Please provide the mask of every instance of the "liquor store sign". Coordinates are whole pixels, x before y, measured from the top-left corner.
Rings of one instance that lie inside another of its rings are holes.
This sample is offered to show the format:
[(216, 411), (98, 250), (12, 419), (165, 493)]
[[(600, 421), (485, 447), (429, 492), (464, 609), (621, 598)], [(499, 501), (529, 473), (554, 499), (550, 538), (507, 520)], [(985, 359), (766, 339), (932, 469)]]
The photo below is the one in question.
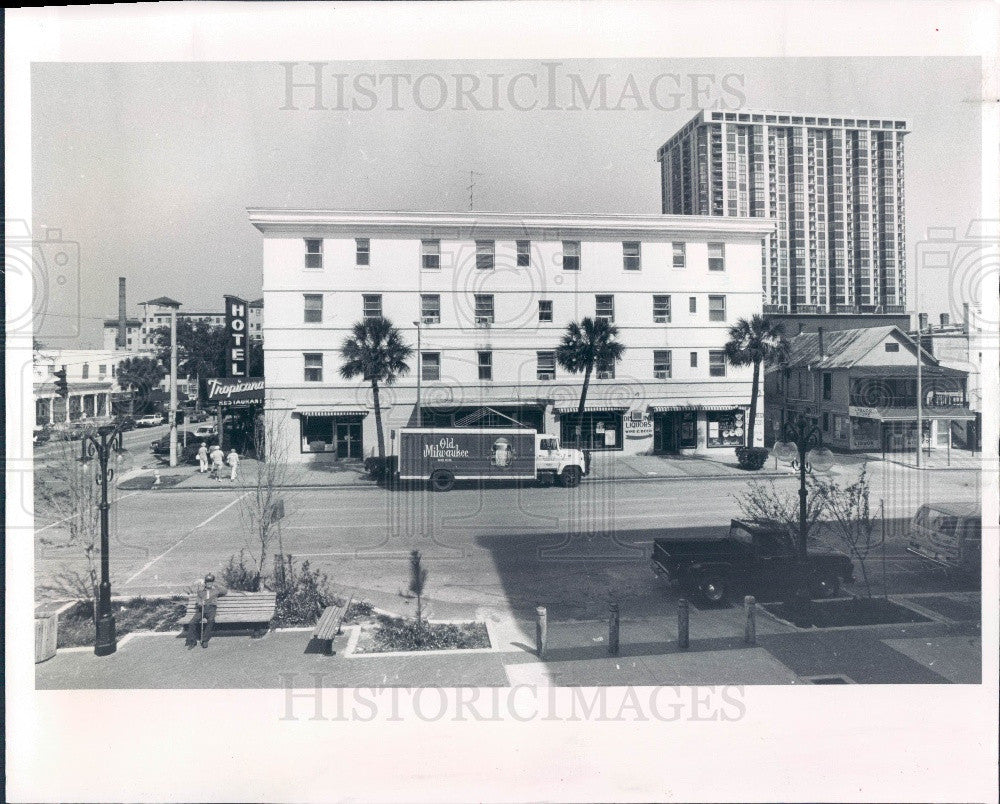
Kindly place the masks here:
[(263, 404), (264, 396), (265, 382), (263, 378), (208, 378), (208, 399), (224, 405), (245, 404)]

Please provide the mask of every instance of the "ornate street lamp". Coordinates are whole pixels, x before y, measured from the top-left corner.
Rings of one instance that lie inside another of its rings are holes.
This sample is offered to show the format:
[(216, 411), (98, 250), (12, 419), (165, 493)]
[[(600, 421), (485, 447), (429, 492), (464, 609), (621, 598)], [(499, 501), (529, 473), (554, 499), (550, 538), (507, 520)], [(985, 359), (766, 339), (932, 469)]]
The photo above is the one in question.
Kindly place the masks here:
[(125, 453), (122, 435), (125, 422), (121, 420), (115, 424), (101, 426), (93, 430), (85, 430), (82, 436), (80, 461), (85, 465), (92, 458), (97, 458), (99, 470), (94, 479), (101, 488), (101, 499), (99, 504), (101, 536), (101, 579), (99, 590), (96, 627), (95, 656), (108, 656), (116, 651), (115, 621), (111, 612), (109, 566), (109, 514), (108, 487), (113, 481), (116, 469), (108, 464), (112, 451), (120, 461)]

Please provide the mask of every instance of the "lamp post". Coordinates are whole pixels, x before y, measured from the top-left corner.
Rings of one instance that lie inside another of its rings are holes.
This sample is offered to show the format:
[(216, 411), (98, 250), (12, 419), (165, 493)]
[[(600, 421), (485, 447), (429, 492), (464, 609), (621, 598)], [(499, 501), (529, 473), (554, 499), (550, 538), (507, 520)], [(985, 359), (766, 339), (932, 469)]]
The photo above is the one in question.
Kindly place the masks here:
[(417, 406), (417, 426), (422, 427), (421, 387), (422, 360), (421, 355), (421, 322), (419, 319), (413, 322), (417, 330), (417, 389), (416, 408)]
[(108, 487), (114, 478), (115, 468), (108, 465), (112, 450), (120, 457), (124, 452), (122, 435), (124, 420), (112, 425), (105, 425), (93, 430), (85, 431), (82, 436), (80, 461), (85, 464), (91, 458), (97, 458), (99, 470), (95, 479), (101, 489), (101, 497), (99, 505), (101, 536), (101, 579), (99, 590), (94, 654), (98, 656), (108, 656), (116, 651), (115, 621), (111, 611), (109, 567), (109, 514)]

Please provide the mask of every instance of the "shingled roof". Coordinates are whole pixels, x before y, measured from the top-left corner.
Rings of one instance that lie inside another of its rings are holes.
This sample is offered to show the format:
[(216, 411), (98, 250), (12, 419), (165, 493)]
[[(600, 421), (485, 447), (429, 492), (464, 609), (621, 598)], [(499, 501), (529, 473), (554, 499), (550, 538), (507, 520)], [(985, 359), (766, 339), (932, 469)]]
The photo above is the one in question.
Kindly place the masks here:
[[(824, 332), (824, 355), (820, 354), (818, 333), (801, 333), (790, 340), (788, 358), (781, 368), (839, 369), (852, 367), (887, 339), (896, 336), (915, 355), (916, 343), (904, 332), (895, 325)], [(924, 349), (925, 363), (936, 366), (939, 362)]]

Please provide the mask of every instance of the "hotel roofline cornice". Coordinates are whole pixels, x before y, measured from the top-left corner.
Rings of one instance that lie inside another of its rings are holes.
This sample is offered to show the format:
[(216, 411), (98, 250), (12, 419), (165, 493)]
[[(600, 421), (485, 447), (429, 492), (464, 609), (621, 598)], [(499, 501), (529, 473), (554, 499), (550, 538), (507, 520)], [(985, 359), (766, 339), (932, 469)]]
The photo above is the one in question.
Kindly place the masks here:
[(714, 217), (687, 215), (597, 215), (575, 214), (552, 215), (484, 212), (411, 212), (292, 209), (253, 207), (247, 210), (251, 223), (263, 233), (303, 235), (341, 230), (352, 235), (367, 232), (389, 235), (426, 233), (430, 229), (437, 238), (464, 239), (471, 234), (485, 236), (494, 232), (504, 232), (510, 240), (549, 235), (550, 239), (563, 239), (578, 234), (591, 236), (664, 235), (681, 234), (698, 237), (710, 237), (724, 234), (763, 235), (774, 231), (775, 221), (768, 218)]

